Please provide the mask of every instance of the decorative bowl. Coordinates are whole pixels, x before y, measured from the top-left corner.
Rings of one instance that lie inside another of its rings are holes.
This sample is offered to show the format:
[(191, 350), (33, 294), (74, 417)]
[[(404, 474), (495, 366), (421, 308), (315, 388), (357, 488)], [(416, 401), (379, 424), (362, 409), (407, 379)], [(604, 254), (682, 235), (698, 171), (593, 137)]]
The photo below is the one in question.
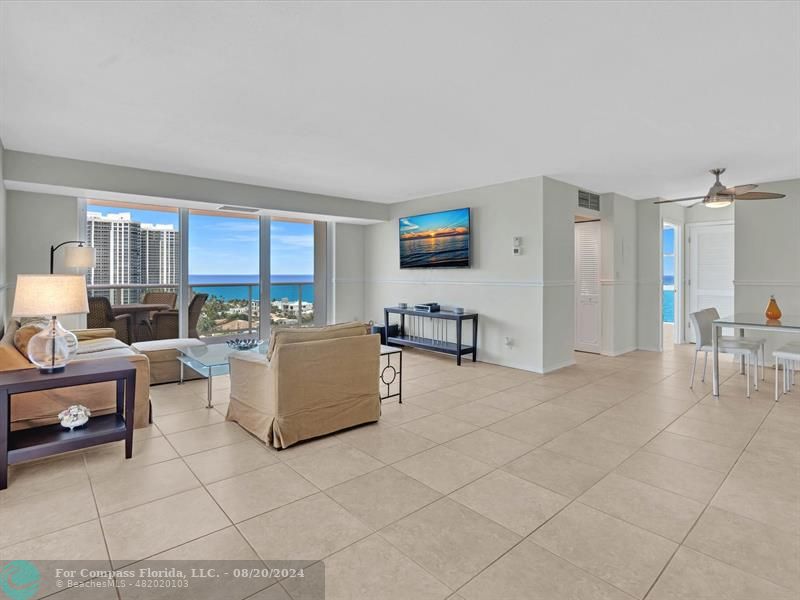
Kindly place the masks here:
[(87, 407), (80, 405), (72, 405), (58, 414), (62, 426), (72, 431), (74, 428), (79, 427), (87, 423), (92, 412)]
[(241, 338), (243, 339), (235, 338), (237, 339), (227, 340), (226, 343), (229, 347), (238, 350), (249, 350), (254, 348), (262, 344), (263, 340), (252, 338)]

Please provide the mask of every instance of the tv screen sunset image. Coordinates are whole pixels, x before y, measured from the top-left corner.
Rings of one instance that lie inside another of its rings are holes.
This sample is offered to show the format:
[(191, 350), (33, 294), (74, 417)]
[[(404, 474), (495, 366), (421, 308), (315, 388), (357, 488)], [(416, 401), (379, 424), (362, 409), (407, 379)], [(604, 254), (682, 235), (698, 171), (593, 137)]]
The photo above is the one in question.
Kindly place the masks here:
[(460, 209), (400, 218), (400, 268), (467, 267), (470, 260), (470, 209)]

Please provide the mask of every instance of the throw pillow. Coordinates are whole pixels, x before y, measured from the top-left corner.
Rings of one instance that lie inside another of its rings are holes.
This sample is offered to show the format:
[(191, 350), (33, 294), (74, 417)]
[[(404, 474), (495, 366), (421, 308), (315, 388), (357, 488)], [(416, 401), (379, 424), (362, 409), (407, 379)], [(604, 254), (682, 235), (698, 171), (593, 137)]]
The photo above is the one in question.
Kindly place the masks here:
[(46, 325), (45, 325), (40, 322), (35, 324), (29, 324), (21, 327), (14, 333), (14, 345), (23, 356), (27, 358), (28, 354), (28, 343), (32, 337), (44, 329)]

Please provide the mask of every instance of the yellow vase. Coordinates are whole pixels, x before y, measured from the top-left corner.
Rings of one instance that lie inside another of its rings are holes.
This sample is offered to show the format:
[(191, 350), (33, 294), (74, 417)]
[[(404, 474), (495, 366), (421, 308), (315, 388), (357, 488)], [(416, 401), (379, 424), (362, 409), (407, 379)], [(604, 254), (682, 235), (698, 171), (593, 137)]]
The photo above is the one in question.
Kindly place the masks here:
[(770, 296), (770, 300), (765, 312), (767, 319), (773, 320), (777, 320), (781, 318), (782, 314), (774, 297), (775, 296)]

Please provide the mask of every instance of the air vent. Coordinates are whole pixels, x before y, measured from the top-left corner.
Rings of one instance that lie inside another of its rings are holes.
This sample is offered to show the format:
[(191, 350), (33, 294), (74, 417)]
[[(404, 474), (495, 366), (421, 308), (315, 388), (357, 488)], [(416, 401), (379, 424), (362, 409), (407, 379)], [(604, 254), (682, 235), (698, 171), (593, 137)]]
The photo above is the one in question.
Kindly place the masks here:
[(600, 199), (599, 195), (581, 190), (578, 191), (578, 207), (595, 211), (599, 211), (600, 207)]
[(221, 206), (218, 210), (235, 212), (246, 213), (255, 213), (259, 212), (259, 209), (248, 207), (241, 207), (229, 206)]

